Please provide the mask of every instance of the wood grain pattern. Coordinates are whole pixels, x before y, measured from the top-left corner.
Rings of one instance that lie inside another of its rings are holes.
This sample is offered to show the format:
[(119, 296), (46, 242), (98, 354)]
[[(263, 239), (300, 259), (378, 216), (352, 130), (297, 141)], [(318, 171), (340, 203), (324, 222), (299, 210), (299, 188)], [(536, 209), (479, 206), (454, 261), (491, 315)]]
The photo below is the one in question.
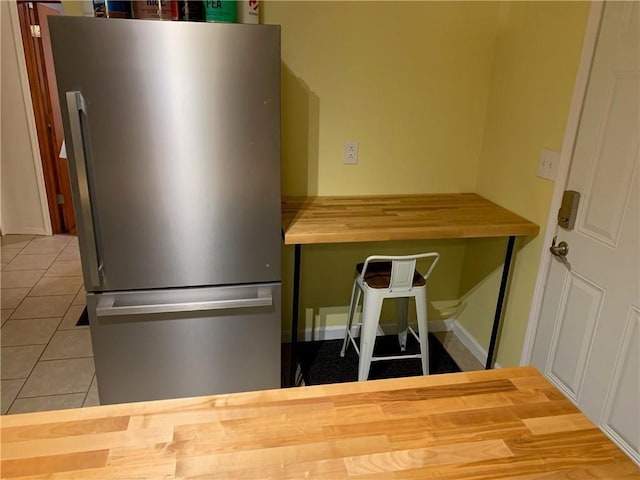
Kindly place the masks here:
[(319, 197), (285, 197), (282, 203), (282, 222), (285, 244), (305, 244), (402, 240), (518, 236), (536, 236), (539, 230), (539, 226), (494, 203), (474, 193), (455, 194)]
[(640, 479), (640, 470), (614, 444), (532, 367), (517, 368), (307, 387), (35, 413), (2, 417), (2, 478), (110, 479), (115, 478), (260, 478), (337, 478), (494, 479)]

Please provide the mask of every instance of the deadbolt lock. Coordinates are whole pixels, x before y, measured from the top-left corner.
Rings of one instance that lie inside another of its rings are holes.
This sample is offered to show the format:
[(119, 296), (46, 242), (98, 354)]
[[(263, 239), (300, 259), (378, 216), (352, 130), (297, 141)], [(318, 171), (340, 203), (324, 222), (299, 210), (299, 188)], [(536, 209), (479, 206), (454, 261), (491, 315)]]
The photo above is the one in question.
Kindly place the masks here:
[(559, 209), (557, 218), (558, 220), (558, 225), (567, 229), (573, 229), (575, 224), (580, 198), (580, 193), (572, 190), (568, 190), (564, 192), (560, 209)]

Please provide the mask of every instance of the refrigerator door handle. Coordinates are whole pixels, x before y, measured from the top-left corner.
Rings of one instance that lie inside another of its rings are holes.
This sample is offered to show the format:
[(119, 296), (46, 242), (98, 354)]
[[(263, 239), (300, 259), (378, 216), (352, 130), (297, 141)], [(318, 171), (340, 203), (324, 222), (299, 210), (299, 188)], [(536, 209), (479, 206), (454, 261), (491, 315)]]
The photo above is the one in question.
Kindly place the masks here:
[(94, 231), (94, 224), (85, 153), (85, 145), (80, 117), (82, 113), (86, 114), (84, 99), (80, 91), (67, 91), (66, 96), (70, 127), (70, 131), (73, 151), (73, 157), (75, 161), (80, 203), (80, 208), (83, 219), (84, 233), (88, 243), (87, 253), (85, 257), (88, 267), (91, 287), (101, 287), (100, 269), (96, 239)]
[(250, 298), (220, 299), (208, 301), (196, 301), (169, 303), (161, 304), (157, 303), (146, 305), (127, 305), (119, 306), (115, 305), (117, 299), (116, 295), (105, 294), (101, 294), (101, 298), (96, 308), (96, 315), (99, 317), (105, 317), (129, 315), (154, 314), (176, 312), (187, 312), (245, 308), (269, 306), (273, 305), (273, 300), (271, 288), (267, 287), (261, 287), (257, 289), (257, 296)]

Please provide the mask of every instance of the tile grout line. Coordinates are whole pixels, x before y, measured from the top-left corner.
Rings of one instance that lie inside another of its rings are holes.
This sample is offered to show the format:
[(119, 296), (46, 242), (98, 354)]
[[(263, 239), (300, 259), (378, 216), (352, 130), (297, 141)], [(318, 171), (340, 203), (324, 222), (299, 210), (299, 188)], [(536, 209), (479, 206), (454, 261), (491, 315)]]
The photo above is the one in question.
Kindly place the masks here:
[[(17, 256), (21, 254), (24, 249), (30, 244), (33, 239), (33, 238), (27, 242), (24, 246), (20, 248), (20, 250), (5, 266), (5, 267), (9, 265)], [(7, 320), (8, 321), (9, 321), (11, 316), (22, 302), (22, 301), (12, 310), (14, 310), (11, 314)], [(1, 273), (0, 276), (0, 289), (2, 285)], [(1, 245), (0, 247), (0, 256), (1, 254)], [(2, 271), (5, 271), (3, 267)]]
[[(61, 251), (46, 269), (41, 269), (44, 270), (43, 274), (38, 277), (33, 286), (29, 288), (29, 290), (25, 296), (18, 304), (7, 320), (7, 322), (11, 320), (14, 313), (22, 304), (30, 294), (37, 284), (44, 276), (52, 264), (54, 263), (61, 253)], [(36, 238), (32, 238), (11, 261), (8, 265), (15, 260), (18, 256), (22, 254), (22, 251), (26, 249)], [(39, 269), (30, 269), (33, 270), (41, 270)]]
[[(62, 249), (56, 256), (49, 266), (45, 269), (42, 275), (37, 279), (32, 287), (29, 287), (29, 290), (25, 296), (18, 304), (13, 310), (12, 314), (7, 318), (7, 322), (11, 320), (15, 312), (30, 295), (33, 290), (40, 280), (41, 281), (46, 275), (46, 274), (51, 267), (58, 259), (62, 253), (67, 247), (71, 241), (70, 239)], [(31, 239), (11, 261), (10, 263), (22, 253), (37, 237)], [(70, 305), (64, 313), (62, 317), (63, 319), (66, 314)], [(61, 296), (59, 295), (43, 295), (46, 296)], [(59, 323), (56, 327), (56, 332), (59, 325)], [(37, 295), (33, 297), (42, 297)], [(33, 270), (41, 270), (39, 269), (30, 269)], [(77, 291), (73, 296), (77, 295)], [(41, 317), (44, 318), (50, 318), (48, 317)]]
[[(29, 240), (30, 241), (25, 244), (26, 245), (20, 248), (21, 247), (17, 247), (21, 249), (20, 250), (16, 255), (16, 256), (20, 254), (26, 247), (33, 239), (33, 238)], [(8, 263), (7, 261), (7, 265), (11, 262), (10, 260)], [(10, 247), (6, 246), (9, 248), (12, 248)], [(1, 248), (0, 247), (0, 250), (1, 252)], [(1, 244), (0, 246), (1, 247)]]
[(40, 359), (38, 363), (43, 362), (63, 361), (64, 360), (74, 360), (83, 359), (94, 358), (92, 354), (91, 356), (82, 356), (68, 357), (60, 358), (44, 359)]
[[(41, 360), (42, 356), (51, 342), (61, 323), (69, 309), (73, 305), (69, 305), (57, 325), (55, 330), (28, 374), (24, 382), (7, 410), (7, 414), (8, 414), (18, 398), (20, 398), (20, 394), (24, 388), (33, 372), (40, 361), (48, 361), (46, 360)], [(62, 253), (72, 240), (70, 239), (65, 246), (56, 257), (48, 268), (43, 270), (44, 272), (30, 289), (27, 294), (14, 310), (7, 320), (8, 323), (17, 309), (28, 296), (35, 286), (44, 276), (49, 269)], [(21, 250), (21, 252), (16, 255), (16, 257), (33, 242), (34, 238), (33, 237)], [(85, 359), (90, 357), (81, 357)], [(27, 398), (34, 398), (32, 397), (24, 397)]]
[[(20, 250), (10, 261), (5, 264), (5, 267), (9, 265), (9, 263), (11, 263), (15, 257), (17, 257), (31, 241), (31, 239), (24, 247), (20, 248)], [(2, 257), (1, 250), (1, 244), (0, 246), (0, 264), (1, 262)], [(0, 289), (2, 285), (2, 281), (0, 277)], [(3, 266), (1, 271), (4, 271), (4, 267)]]
[(94, 373), (90, 382), (89, 381), (89, 386), (85, 395), (83, 399), (81, 407), (84, 407), (93, 383), (96, 379), (95, 366), (94, 368)]
[[(47, 360), (42, 358), (54, 335), (52, 335), (51, 338), (45, 346), (45, 347), (27, 376), (23, 384), (16, 395), (8, 409), (6, 414), (8, 414), (15, 403), (18, 399), (23, 398), (33, 398), (46, 396), (65, 395), (65, 394), (44, 395), (27, 397), (20, 397), (20, 394), (26, 385), (33, 372), (38, 364), (42, 362), (49, 362), (54, 361), (67, 360), (84, 359), (89, 358), (94, 359), (93, 355), (91, 356), (79, 357), (75, 357), (59, 359), (51, 359)], [(86, 393), (87, 395), (91, 385), (90, 382)], [(83, 393), (81, 392), (69, 392), (72, 393)], [(94, 377), (95, 375), (95, 367), (94, 369)]]
[[(21, 399), (33, 399), (40, 398), (59, 397), (69, 395), (77, 395), (85, 393), (81, 391), (78, 392), (71, 392), (58, 394), (42, 395), (26, 397), (22, 397)], [(80, 407), (75, 407), (78, 408)], [(29, 412), (24, 412), (27, 413)]]
[[(27, 381), (33, 369), (37, 363), (37, 359), (34, 365), (29, 373), (25, 379), (22, 385), (11, 402), (8, 408), (7, 409), (5, 414), (8, 414), (23, 388)], [(18, 304), (13, 310), (7, 319), (8, 320), (4, 323), (8, 323), (15, 312), (22, 303), (24, 300), (28, 295), (33, 287), (31, 287), (25, 296)], [(7, 263), (7, 265), (11, 263), (31, 242), (33, 238), (26, 243), (28, 244), (25, 244), (11, 261)], [(46, 345), (43, 351), (43, 353), (46, 348)], [(1, 271), (5, 271), (4, 269)], [(1, 284), (1, 280), (0, 278), (0, 282)]]

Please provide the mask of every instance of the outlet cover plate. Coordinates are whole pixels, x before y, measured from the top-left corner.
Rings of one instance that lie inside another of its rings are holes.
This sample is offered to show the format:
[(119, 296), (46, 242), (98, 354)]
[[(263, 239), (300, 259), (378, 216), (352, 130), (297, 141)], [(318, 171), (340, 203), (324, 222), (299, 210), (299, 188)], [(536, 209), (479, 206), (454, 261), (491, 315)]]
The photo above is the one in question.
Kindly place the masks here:
[(354, 165), (358, 163), (358, 154), (359, 146), (358, 142), (347, 142), (344, 146), (343, 163), (346, 165)]

